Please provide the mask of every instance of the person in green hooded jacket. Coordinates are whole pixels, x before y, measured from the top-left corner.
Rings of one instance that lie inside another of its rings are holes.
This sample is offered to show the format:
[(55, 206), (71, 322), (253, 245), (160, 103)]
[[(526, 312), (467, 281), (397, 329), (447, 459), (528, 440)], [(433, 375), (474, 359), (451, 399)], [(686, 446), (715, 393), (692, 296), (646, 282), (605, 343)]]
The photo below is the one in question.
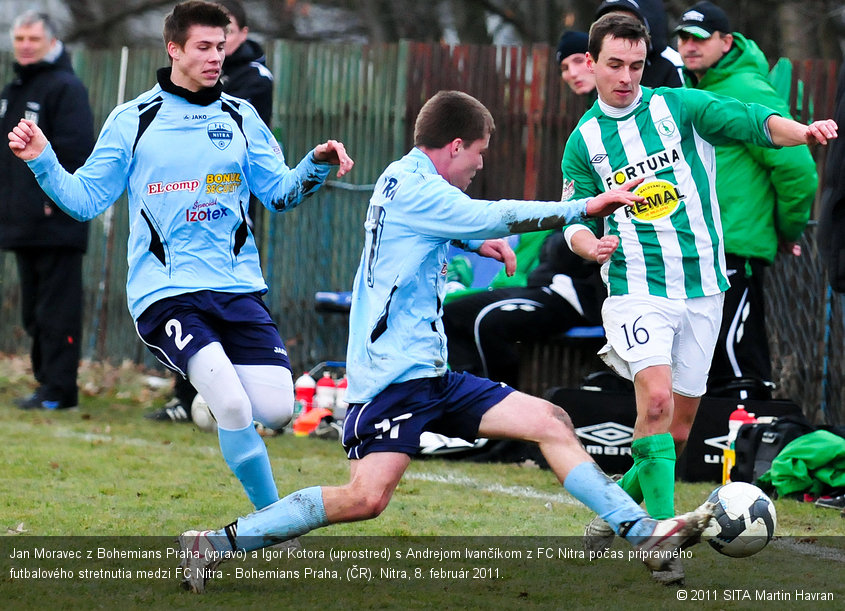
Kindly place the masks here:
[[(818, 183), (815, 163), (807, 146), (769, 149), (746, 143), (735, 143), (716, 147), (716, 189), (721, 212), (727, 269), (731, 286), (725, 296), (722, 324), (711, 367), (708, 388), (708, 394), (766, 399), (770, 397), (772, 371), (766, 331), (764, 292), (765, 269), (773, 262), (777, 253), (800, 255), (799, 239), (809, 219)], [(788, 103), (770, 84), (768, 61), (756, 43), (731, 30), (727, 15), (712, 2), (696, 3), (684, 13), (674, 32), (678, 37), (678, 49), (683, 59), (687, 86), (735, 98), (745, 103), (757, 103), (776, 110), (784, 117), (789, 117)]]

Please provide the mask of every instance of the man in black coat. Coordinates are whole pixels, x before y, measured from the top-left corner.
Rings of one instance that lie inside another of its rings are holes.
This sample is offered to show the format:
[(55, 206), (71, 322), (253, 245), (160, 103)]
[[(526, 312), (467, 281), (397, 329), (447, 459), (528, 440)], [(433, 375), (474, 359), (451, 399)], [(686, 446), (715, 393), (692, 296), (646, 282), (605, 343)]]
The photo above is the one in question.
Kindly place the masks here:
[[(78, 399), (77, 372), (79, 364), (82, 320), (82, 257), (87, 248), (88, 225), (71, 219), (41, 190), (29, 168), (6, 147), (0, 147), (0, 182), (5, 186), (0, 201), (0, 248), (14, 252), (19, 272), (23, 325), (32, 340), (31, 357), (34, 376), (39, 385), (32, 395), (16, 402), (25, 409), (63, 409), (76, 407)], [(61, 164), (71, 173), (82, 165), (92, 150), (94, 142), (93, 118), (86, 89), (73, 72), (69, 57), (56, 37), (55, 26), (47, 14), (28, 11), (15, 19), (12, 31), (15, 79), (0, 93), (0, 129), (9, 132), (23, 117), (35, 121), (51, 141)]]
[(271, 121), (273, 86), (273, 75), (266, 66), (266, 59), (264, 51), (258, 43), (248, 37), (249, 30), (246, 13), (239, 0), (220, 0), (220, 4), (230, 16), (230, 25), (227, 36), (221, 81), (224, 91), (233, 96), (245, 99), (253, 105), (262, 119), (269, 128)]

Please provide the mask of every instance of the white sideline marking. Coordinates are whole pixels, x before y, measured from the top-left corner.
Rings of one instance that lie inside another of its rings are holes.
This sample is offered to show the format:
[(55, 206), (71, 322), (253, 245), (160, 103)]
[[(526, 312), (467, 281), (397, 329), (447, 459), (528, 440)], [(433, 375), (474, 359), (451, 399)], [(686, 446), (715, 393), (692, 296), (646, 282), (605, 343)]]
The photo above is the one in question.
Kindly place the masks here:
[(786, 536), (789, 538), (775, 538), (770, 544), (778, 548), (784, 549), (804, 555), (837, 562), (841, 563), (845, 563), (845, 551), (837, 548), (822, 546), (815, 543), (801, 541), (797, 541), (793, 538)]
[(469, 478), (451, 475), (440, 475), (429, 473), (406, 472), (404, 478), (411, 480), (424, 481), (455, 485), (482, 491), (523, 498), (535, 499), (550, 502), (572, 505), (580, 504), (571, 496), (565, 493), (552, 494), (538, 491), (532, 488), (524, 486), (504, 486), (500, 484), (484, 484)]
[[(114, 444), (140, 447), (153, 447), (158, 449), (179, 447), (180, 451), (184, 451), (184, 447), (174, 443), (167, 444), (159, 441), (155, 442), (144, 439), (127, 437), (117, 437), (110, 435), (95, 433), (83, 433), (72, 431), (56, 430), (52, 432), (54, 437), (63, 438), (77, 439), (88, 442), (114, 443)], [(193, 447), (207, 454), (216, 454), (218, 450), (216, 446), (195, 446)]]

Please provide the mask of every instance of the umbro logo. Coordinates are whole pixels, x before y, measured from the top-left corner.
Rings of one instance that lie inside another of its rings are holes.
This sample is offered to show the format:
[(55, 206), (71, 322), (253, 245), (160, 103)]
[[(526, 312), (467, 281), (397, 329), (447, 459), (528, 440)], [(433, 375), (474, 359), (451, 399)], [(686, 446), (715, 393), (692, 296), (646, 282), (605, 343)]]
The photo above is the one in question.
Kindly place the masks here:
[(608, 156), (605, 154), (596, 154), (590, 161), (591, 164), (596, 165), (601, 163), (606, 160)]
[(705, 444), (712, 447), (722, 450), (729, 449), (730, 447), (728, 440), (728, 435), (724, 435), (722, 436), (710, 438), (705, 440)]
[(576, 428), (577, 435), (583, 439), (608, 446), (620, 446), (624, 444), (630, 444), (633, 438), (633, 428), (614, 422), (607, 422), (589, 426)]

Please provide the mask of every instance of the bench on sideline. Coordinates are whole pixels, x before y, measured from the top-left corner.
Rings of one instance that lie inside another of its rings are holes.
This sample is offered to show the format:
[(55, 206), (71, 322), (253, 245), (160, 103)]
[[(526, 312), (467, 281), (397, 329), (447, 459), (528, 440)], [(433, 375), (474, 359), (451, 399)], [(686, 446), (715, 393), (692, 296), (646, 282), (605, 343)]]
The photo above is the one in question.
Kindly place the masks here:
[[(520, 344), (520, 358), (519, 390), (537, 396), (543, 396), (550, 388), (562, 386), (577, 389), (585, 376), (593, 372), (607, 369), (596, 353), (604, 343), (604, 332), (602, 326), (585, 326), (573, 328), (562, 334), (539, 341)], [(315, 308), (318, 312), (329, 313), (348, 313), (351, 303), (351, 291), (334, 292), (322, 291), (315, 293)]]

